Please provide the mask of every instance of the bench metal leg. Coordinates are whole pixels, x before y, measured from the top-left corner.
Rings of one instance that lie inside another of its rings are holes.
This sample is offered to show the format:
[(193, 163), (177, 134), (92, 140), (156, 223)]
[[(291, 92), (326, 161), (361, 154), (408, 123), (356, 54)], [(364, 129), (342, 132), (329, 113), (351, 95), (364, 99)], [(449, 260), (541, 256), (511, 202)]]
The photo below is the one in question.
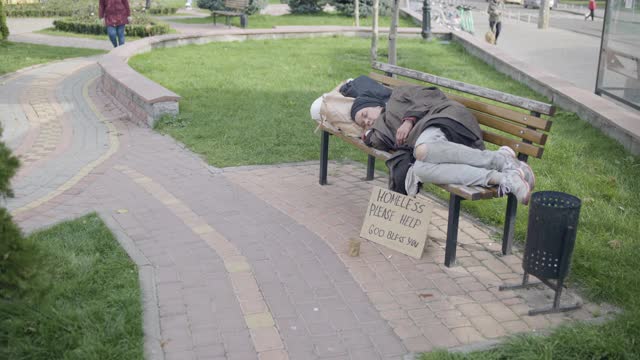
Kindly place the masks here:
[(320, 156), (320, 166), (319, 185), (327, 185), (327, 177), (328, 159), (329, 137), (329, 133), (326, 131), (322, 131), (321, 137)]
[(374, 156), (370, 155), (368, 155), (367, 170), (366, 179), (367, 181), (375, 179), (374, 178), (375, 162), (376, 158)]
[(458, 231), (460, 208), (462, 198), (452, 193), (450, 194), (448, 220), (447, 235), (445, 254), (445, 266), (450, 267), (455, 265)]
[(504, 227), (502, 243), (502, 254), (505, 255), (511, 254), (512, 250), (512, 244), (514, 236), (515, 230), (515, 225), (517, 210), (517, 200), (515, 196), (511, 194), (508, 194), (507, 206), (506, 210)]

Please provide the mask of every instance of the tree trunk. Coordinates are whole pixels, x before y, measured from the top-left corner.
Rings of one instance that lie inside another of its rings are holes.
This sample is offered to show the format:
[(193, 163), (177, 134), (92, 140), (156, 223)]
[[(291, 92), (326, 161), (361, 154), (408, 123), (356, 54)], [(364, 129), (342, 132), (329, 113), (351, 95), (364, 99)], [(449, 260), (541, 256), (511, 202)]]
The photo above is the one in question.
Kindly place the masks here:
[(354, 0), (354, 10), (355, 22), (355, 26), (358, 27), (360, 26), (359, 15), (359, 0)]
[(378, 34), (379, 30), (378, 29), (378, 20), (379, 4), (379, 0), (374, 0), (373, 13), (372, 35), (371, 54), (371, 60), (373, 64), (377, 59), (377, 52)]
[(396, 45), (397, 35), (398, 22), (399, 12), (399, 0), (393, 0), (392, 16), (391, 20), (391, 24), (389, 32), (388, 57), (389, 64), (396, 65), (397, 61), (397, 49)]

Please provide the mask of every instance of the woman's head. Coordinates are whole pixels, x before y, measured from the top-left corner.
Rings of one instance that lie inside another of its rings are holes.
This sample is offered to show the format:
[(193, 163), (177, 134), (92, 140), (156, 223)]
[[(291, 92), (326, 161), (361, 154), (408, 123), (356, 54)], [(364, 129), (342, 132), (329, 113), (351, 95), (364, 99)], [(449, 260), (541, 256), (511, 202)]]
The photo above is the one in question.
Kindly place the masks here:
[(365, 129), (371, 128), (375, 120), (379, 117), (382, 112), (384, 108), (381, 106), (368, 106), (357, 110), (354, 117), (354, 121), (361, 127)]

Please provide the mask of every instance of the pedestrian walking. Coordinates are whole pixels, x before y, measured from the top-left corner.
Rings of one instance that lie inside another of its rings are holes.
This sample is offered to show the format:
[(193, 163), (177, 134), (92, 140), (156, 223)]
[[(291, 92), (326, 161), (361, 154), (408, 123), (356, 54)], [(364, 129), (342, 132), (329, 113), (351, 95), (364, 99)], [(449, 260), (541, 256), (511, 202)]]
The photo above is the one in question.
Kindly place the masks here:
[(585, 22), (590, 16), (591, 18), (591, 20), (594, 21), (594, 13), (597, 6), (595, 0), (589, 0), (588, 8), (590, 12), (585, 15)]
[(499, 36), (501, 32), (501, 19), (502, 9), (504, 9), (504, 5), (503, 0), (489, 0), (489, 6), (487, 12), (489, 15), (489, 23), (491, 31), (495, 34), (495, 39), (494, 44), (497, 45), (497, 41)]
[(130, 19), (130, 8), (128, 0), (99, 0), (99, 18), (104, 20), (104, 23), (107, 28), (107, 34), (114, 47), (120, 46), (125, 43), (125, 25), (129, 23)]

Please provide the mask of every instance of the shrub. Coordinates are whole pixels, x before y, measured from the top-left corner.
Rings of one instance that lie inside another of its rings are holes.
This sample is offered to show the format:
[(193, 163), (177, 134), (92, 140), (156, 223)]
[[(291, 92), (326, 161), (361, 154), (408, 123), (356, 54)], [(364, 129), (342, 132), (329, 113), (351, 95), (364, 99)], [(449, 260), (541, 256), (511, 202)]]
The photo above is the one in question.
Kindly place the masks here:
[[(103, 22), (95, 16), (89, 17), (75, 17), (56, 20), (52, 23), (57, 30), (85, 34), (94, 34), (99, 35), (106, 34), (106, 28)], [(149, 16), (141, 13), (134, 13), (131, 23), (126, 25), (125, 32), (126, 36), (147, 37), (169, 33), (170, 29), (169, 25), (152, 20)]]
[[(6, 209), (0, 207), (0, 300), (13, 298), (26, 288), (25, 282), (30, 276), (34, 264), (35, 250), (25, 239), (20, 230), (15, 224)], [(18, 159), (12, 155), (9, 149), (0, 140), (0, 198), (4, 198), (13, 196), (10, 186), (10, 180), (16, 172), (19, 165)], [(0, 127), (0, 134), (3, 132)]]
[[(198, 0), (197, 5), (199, 8), (211, 10), (224, 10), (225, 8), (224, 4), (224, 0)], [(268, 4), (268, 0), (249, 0), (249, 5), (246, 11), (246, 15), (251, 15), (256, 13), (265, 8)]]
[(288, 2), (290, 10), (292, 14), (310, 14), (322, 12), (322, 8), (318, 0), (289, 0)]
[[(335, 7), (338, 12), (344, 15), (349, 16), (354, 16), (354, 4), (353, 0), (332, 0)], [(373, 12), (373, 0), (361, 0), (359, 6), (360, 17), (367, 17), (372, 16)], [(389, 16), (391, 13), (391, 6), (392, 8), (391, 0), (380, 0), (379, 5), (379, 14), (382, 16)]]
[(3, 40), (7, 39), (9, 35), (9, 30), (6, 21), (5, 13), (3, 7), (3, 1), (0, 0), (0, 41)]
[(148, 12), (152, 15), (169, 15), (174, 14), (177, 12), (178, 8), (172, 7), (151, 7)]

